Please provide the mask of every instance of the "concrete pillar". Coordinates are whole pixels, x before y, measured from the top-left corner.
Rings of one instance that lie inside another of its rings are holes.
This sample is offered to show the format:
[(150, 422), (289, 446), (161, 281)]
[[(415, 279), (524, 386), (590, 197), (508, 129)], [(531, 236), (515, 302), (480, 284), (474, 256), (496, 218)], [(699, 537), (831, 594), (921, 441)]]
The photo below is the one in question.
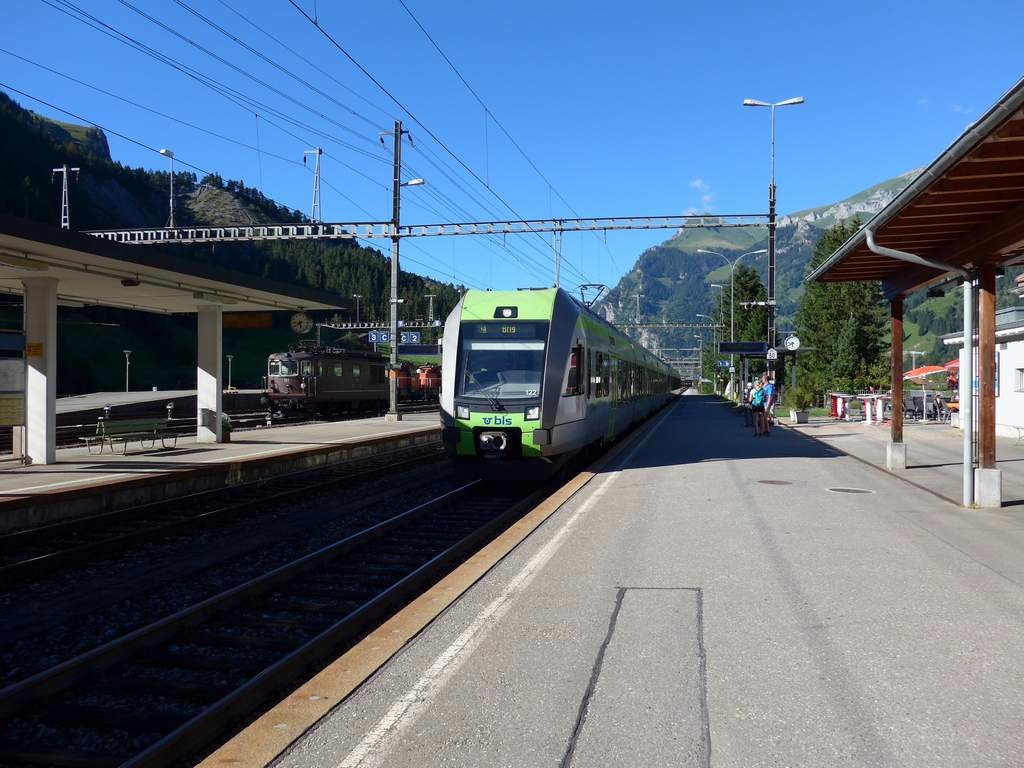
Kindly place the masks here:
[(222, 442), (222, 427), (221, 423), (222, 401), (221, 369), (222, 351), (222, 308), (218, 306), (204, 306), (198, 307), (197, 332), (198, 349), (197, 362), (197, 442)]
[(26, 372), (26, 456), (32, 464), (51, 464), (56, 462), (56, 362), (57, 278), (37, 277), (23, 280)]

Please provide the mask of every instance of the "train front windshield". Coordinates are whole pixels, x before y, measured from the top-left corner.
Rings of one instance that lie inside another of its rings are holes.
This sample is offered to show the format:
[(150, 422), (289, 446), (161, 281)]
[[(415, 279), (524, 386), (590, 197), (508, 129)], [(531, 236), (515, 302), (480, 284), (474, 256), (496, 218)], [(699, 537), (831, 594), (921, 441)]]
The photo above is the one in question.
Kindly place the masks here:
[(269, 375), (274, 376), (293, 376), (298, 375), (298, 362), (293, 360), (271, 360), (269, 364)]
[(540, 396), (548, 322), (464, 322), (462, 328), (457, 395), (470, 398), (535, 399)]

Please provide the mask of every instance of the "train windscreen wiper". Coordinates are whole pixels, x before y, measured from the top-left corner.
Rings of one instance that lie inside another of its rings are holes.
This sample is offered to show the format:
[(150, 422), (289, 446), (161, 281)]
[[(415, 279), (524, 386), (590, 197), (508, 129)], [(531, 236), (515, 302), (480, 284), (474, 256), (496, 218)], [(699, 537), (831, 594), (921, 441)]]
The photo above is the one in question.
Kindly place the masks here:
[(505, 409), (501, 402), (494, 396), (486, 392), (486, 388), (482, 384), (468, 368), (467, 368), (465, 372), (468, 379), (477, 385), (479, 391), (489, 402), (495, 410), (505, 410)]

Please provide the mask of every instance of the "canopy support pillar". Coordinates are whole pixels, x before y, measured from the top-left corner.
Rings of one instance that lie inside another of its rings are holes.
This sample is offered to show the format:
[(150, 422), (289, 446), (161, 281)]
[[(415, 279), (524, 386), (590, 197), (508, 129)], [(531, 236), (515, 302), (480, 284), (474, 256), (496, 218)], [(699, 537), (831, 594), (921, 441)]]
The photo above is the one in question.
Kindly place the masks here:
[(197, 362), (197, 442), (223, 442), (222, 421), (222, 370), (221, 366), (222, 354), (222, 308), (218, 305), (206, 305), (198, 307), (197, 332), (198, 349)]
[(890, 303), (890, 311), (892, 346), (891, 367), (891, 439), (887, 446), (886, 465), (889, 470), (905, 470), (907, 466), (907, 447), (904, 442), (903, 375), (903, 296), (895, 296)]
[(50, 277), (24, 278), (24, 319), (26, 370), (25, 387), (26, 441), (26, 456), (31, 464), (52, 464), (56, 462), (56, 372), (57, 279)]
[(976, 500), (979, 507), (1001, 507), (1001, 471), (996, 468), (996, 416), (995, 389), (996, 367), (995, 336), (996, 286), (995, 266), (989, 263), (981, 265), (979, 272), (978, 373), (979, 391), (978, 442), (978, 467), (975, 472)]

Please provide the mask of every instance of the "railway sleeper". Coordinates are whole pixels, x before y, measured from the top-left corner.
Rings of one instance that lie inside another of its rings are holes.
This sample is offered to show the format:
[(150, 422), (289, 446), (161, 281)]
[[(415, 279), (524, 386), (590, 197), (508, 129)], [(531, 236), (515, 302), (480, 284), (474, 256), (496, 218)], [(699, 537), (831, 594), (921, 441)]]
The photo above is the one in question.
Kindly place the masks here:
[[(125, 730), (140, 734), (165, 733), (174, 729), (191, 715), (180, 713), (170, 713), (151, 708), (132, 710), (122, 708), (51, 701), (45, 704), (45, 710), (39, 713), (38, 719), (42, 722), (64, 726), (84, 726), (95, 729)], [(193, 714), (198, 713), (201, 708), (193, 707)]]
[(198, 630), (190, 634), (184, 639), (188, 642), (212, 647), (219, 646), (263, 649), (286, 652), (292, 651), (307, 638), (293, 637), (283, 637), (279, 635), (256, 635), (231, 632), (227, 629), (211, 629)]
[(21, 746), (0, 742), (0, 765), (39, 766), (46, 768), (115, 768), (123, 763), (131, 755), (95, 754), (76, 754), (59, 751), (29, 750)]
[(156, 648), (145, 651), (136, 661), (141, 664), (150, 664), (161, 667), (182, 669), (187, 671), (204, 670), (214, 671), (224, 674), (232, 673), (238, 676), (250, 677), (273, 662), (276, 656), (268, 654), (266, 658), (238, 657), (227, 660), (219, 655), (206, 655), (196, 652), (175, 651), (165, 648)]
[(201, 682), (169, 679), (162, 676), (136, 676), (129, 677), (111, 676), (100, 681), (99, 685), (105, 690), (119, 693), (135, 695), (152, 695), (154, 691), (159, 691), (160, 695), (181, 700), (195, 700), (206, 702), (221, 698), (231, 693), (238, 685), (222, 684), (205, 681)]

